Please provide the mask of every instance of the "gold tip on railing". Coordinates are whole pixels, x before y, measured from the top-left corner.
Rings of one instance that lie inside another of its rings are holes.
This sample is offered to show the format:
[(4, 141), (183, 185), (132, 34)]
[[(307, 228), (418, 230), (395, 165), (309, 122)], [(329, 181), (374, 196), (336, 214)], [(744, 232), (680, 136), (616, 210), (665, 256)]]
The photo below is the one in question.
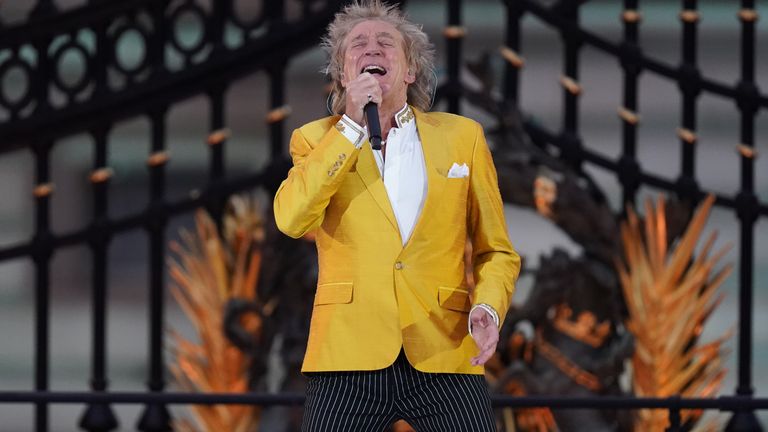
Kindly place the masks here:
[(560, 81), (561, 85), (570, 93), (574, 95), (578, 95), (582, 93), (582, 88), (580, 84), (572, 78), (567, 76), (561, 76)]
[(623, 12), (621, 16), (622, 20), (626, 23), (636, 23), (642, 20), (642, 14), (638, 11), (634, 9), (628, 9)]
[(620, 107), (618, 110), (619, 117), (626, 122), (630, 124), (634, 125), (638, 124), (640, 120), (640, 116), (635, 112), (624, 107)]
[(104, 167), (95, 170), (90, 174), (89, 179), (92, 183), (96, 184), (105, 182), (109, 180), (114, 174), (113, 169), (109, 167)]
[(735, 147), (740, 155), (746, 158), (752, 159), (756, 158), (758, 154), (757, 150), (753, 147), (745, 144), (739, 144)]
[(153, 153), (149, 156), (147, 160), (147, 164), (151, 167), (156, 167), (167, 163), (170, 157), (168, 151), (159, 151)]
[(694, 144), (697, 140), (697, 134), (693, 131), (689, 129), (680, 127), (682, 128), (677, 128), (677, 134), (679, 138), (689, 144)]
[(37, 198), (41, 198), (50, 196), (53, 192), (55, 188), (53, 183), (50, 182), (46, 183), (38, 184), (33, 190), (33, 195)]
[(693, 23), (698, 22), (700, 18), (700, 14), (697, 10), (689, 9), (685, 9), (680, 12), (679, 16), (682, 21), (688, 23)]
[(452, 39), (457, 39), (462, 38), (466, 35), (467, 31), (465, 27), (459, 26), (448, 26), (442, 31), (445, 38)]
[(510, 48), (502, 45), (499, 49), (501, 56), (508, 62), (518, 69), (523, 67), (526, 61), (515, 51)]
[(279, 122), (287, 118), (291, 114), (292, 110), (289, 105), (283, 105), (283, 106), (273, 109), (267, 114), (266, 119), (267, 123), (271, 124)]
[(759, 15), (757, 11), (753, 9), (745, 8), (739, 11), (738, 14), (739, 19), (744, 22), (754, 22), (759, 19)]
[(207, 145), (213, 146), (221, 144), (232, 135), (228, 128), (222, 128), (224, 129), (219, 129), (212, 132), (208, 135), (207, 140)]

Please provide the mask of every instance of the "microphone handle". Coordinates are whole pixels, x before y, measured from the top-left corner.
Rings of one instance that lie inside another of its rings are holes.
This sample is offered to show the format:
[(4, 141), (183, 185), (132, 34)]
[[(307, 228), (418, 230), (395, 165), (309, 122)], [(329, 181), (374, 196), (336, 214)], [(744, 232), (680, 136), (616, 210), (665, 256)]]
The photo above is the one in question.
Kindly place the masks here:
[(373, 150), (381, 150), (381, 129), (380, 125), (377, 104), (370, 102), (365, 105), (364, 110), (369, 132), (369, 141)]

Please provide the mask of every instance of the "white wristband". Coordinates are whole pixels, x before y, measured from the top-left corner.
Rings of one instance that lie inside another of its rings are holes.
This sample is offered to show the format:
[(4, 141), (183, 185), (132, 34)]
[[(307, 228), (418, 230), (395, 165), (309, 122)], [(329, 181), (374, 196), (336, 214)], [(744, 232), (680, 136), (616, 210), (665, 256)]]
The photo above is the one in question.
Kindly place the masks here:
[[(498, 314), (493, 307), (489, 305), (484, 303), (480, 303), (473, 306), (470, 311), (470, 318), (473, 311), (479, 308), (487, 312), (492, 318), (498, 329), (499, 325), (499, 318)], [(471, 319), (468, 319), (468, 331), (471, 337), (472, 335), (472, 324)]]

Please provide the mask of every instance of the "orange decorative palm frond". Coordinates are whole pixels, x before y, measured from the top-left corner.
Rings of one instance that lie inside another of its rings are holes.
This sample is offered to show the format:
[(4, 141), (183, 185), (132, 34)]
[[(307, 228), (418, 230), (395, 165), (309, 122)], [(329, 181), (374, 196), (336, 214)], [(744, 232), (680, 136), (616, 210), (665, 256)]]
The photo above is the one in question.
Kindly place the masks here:
[[(225, 307), (229, 300), (235, 298), (257, 301), (256, 287), (261, 263), (261, 254), (256, 246), (263, 238), (263, 219), (253, 200), (233, 196), (223, 222), (224, 239), (219, 235), (216, 225), (203, 210), (196, 212), (195, 232), (181, 231), (181, 243), (172, 242), (170, 247), (176, 259), (169, 259), (169, 271), (172, 279), (171, 292), (174, 298), (194, 327), (199, 342), (191, 341), (172, 329), (169, 333), (172, 359), (170, 370), (178, 386), (189, 392), (219, 392), (236, 393), (248, 391), (250, 357), (241, 351), (228, 340), (223, 332)], [(176, 422), (174, 429), (187, 432), (233, 431), (240, 432), (254, 430), (260, 413), (258, 407), (238, 405), (199, 405), (190, 407), (195, 420), (183, 419)], [(260, 317), (248, 314), (240, 324), (256, 337), (261, 334), (262, 324)]]
[[(726, 372), (722, 360), (727, 354), (723, 345), (730, 337), (730, 333), (708, 343), (698, 343), (706, 320), (723, 299), (723, 294), (717, 295), (718, 288), (733, 269), (730, 264), (718, 269), (718, 263), (729, 249), (730, 244), (711, 255), (717, 235), (713, 232), (695, 257), (694, 253), (715, 198), (710, 195), (703, 202), (692, 218), (684, 234), (672, 248), (668, 245), (664, 201), (660, 197), (655, 207), (649, 199), (645, 206), (646, 217), (642, 224), (632, 209), (627, 209), (628, 218), (621, 227), (625, 261), (616, 263), (629, 314), (627, 326), (636, 338), (635, 353), (632, 360), (634, 394), (639, 397), (666, 397), (676, 395), (687, 397), (712, 397), (719, 389)], [(637, 431), (663, 431), (669, 424), (666, 410), (640, 410), (636, 426)], [(698, 410), (688, 410), (681, 413), (683, 422), (697, 422), (703, 413)]]

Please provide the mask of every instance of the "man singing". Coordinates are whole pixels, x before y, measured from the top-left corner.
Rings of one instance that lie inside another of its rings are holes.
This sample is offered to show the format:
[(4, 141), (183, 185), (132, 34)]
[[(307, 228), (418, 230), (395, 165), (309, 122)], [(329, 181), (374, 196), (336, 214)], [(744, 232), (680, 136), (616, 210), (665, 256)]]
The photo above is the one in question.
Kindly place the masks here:
[[(398, 9), (375, 0), (357, 0), (335, 16), (323, 43), (329, 54), (328, 72), (333, 80), (332, 107), (336, 115), (312, 122), (294, 132), (289, 146), (294, 165), (274, 198), (274, 212), (279, 230), (294, 238), (314, 231), (318, 251), (319, 273), (308, 343), (302, 370), (309, 379), (302, 431), (384, 431), (397, 419), (406, 419), (418, 432), (489, 432), (496, 431), (482, 365), (493, 355), (498, 341), (499, 322), (507, 311), (521, 263), (508, 238), (495, 169), (480, 124), (469, 119), (447, 113), (428, 113), (434, 51), (421, 27), (407, 21)], [(377, 105), (383, 143), (381, 150), (371, 150), (364, 108), (370, 101)], [(464, 254), (467, 241), (471, 242), (475, 287), (470, 293), (465, 276)]]

